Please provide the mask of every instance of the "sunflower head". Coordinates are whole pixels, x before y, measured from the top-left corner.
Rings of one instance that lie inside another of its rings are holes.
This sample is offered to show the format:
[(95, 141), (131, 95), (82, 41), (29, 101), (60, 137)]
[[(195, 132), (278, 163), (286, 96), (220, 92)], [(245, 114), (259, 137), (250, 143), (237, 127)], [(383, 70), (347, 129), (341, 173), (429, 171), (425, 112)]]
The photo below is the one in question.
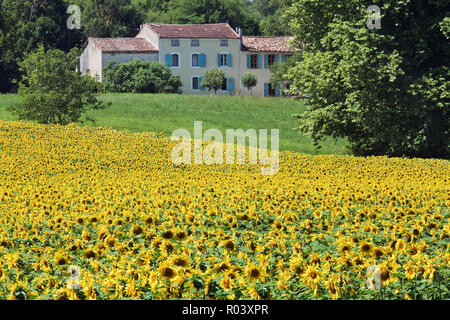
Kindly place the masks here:
[(163, 279), (168, 280), (173, 280), (177, 275), (175, 268), (171, 267), (169, 264), (165, 263), (164, 263), (160, 266), (159, 271), (160, 275)]
[(235, 249), (235, 245), (233, 241), (231, 240), (226, 240), (225, 242), (224, 240), (223, 246), (225, 249), (231, 251)]
[(250, 281), (254, 281), (259, 280), (264, 281), (265, 278), (267, 274), (266, 273), (265, 269), (260, 266), (255, 265), (257, 264), (251, 263), (249, 264), (248, 264), (245, 271), (246, 273), (247, 279)]
[(366, 241), (362, 241), (359, 246), (360, 252), (364, 255), (370, 255), (372, 253), (373, 249), (373, 245)]
[(142, 234), (143, 233), (143, 229), (142, 227), (138, 225), (134, 225), (131, 229), (132, 234), (137, 236), (138, 235)]

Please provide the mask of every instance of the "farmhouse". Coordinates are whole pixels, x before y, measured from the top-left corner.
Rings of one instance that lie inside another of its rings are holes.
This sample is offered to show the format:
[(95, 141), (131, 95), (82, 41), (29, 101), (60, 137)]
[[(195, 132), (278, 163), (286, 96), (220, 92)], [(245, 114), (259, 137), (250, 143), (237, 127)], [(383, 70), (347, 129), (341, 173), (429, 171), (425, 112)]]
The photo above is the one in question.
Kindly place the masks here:
[(213, 24), (185, 25), (147, 23), (142, 25), (139, 32), (135, 38), (89, 38), (88, 44), (80, 59), (80, 67), (83, 74), (89, 74), (102, 80), (102, 68), (111, 62), (122, 63), (138, 58), (145, 61), (164, 63), (170, 67), (173, 74), (179, 75), (183, 84), (182, 91), (186, 94), (208, 94), (207, 90), (201, 85), (202, 77), (205, 71), (214, 67), (222, 69), (227, 76), (219, 93), (223, 95), (250, 95), (249, 91), (243, 87), (240, 80), (242, 75), (247, 72), (252, 72), (258, 77), (258, 85), (252, 89), (253, 95), (262, 96), (280, 96), (282, 88), (278, 85), (271, 85), (270, 80), (271, 75), (270, 66), (286, 60), (290, 56), (294, 53), (294, 49), (288, 44), (292, 37), (270, 37), (242, 36), (241, 29), (234, 30), (226, 23)]

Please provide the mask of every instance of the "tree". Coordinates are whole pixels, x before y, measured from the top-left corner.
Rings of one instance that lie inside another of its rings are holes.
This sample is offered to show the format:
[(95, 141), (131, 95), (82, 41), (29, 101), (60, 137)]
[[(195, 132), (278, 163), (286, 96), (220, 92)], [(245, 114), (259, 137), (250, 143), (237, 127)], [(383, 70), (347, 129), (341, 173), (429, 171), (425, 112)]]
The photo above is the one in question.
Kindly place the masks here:
[(293, 81), (292, 90), (311, 97), (307, 102), (309, 106), (308, 111), (298, 116), (301, 130), (312, 135), (316, 143), (325, 135), (347, 138), (354, 153), (361, 155), (377, 155), (435, 157), (449, 157), (449, 74), (450, 56), (449, 43), (445, 36), (446, 25), (445, 18), (447, 1), (442, 0), (426, 1), (384, 1), (381, 10), (381, 29), (369, 29), (366, 22), (373, 18), (367, 11), (368, 2), (360, 0), (317, 1), (313, 0), (295, 0), (289, 13), (297, 47), (303, 49), (302, 59), (289, 72), (289, 78)]
[(250, 5), (250, 8), (253, 12), (259, 22), (259, 27), (261, 34), (265, 36), (291, 35), (291, 29), (289, 23), (289, 19), (285, 15), (286, 10), (291, 6), (293, 0), (253, 0)]
[(131, 0), (75, 0), (72, 2), (80, 6), (82, 14), (82, 31), (86, 37), (133, 37), (138, 33), (140, 24), (142, 24), (144, 20), (144, 14), (142, 13), (133, 5)]
[(100, 84), (89, 76), (82, 76), (74, 70), (77, 64), (79, 51), (74, 49), (67, 53), (57, 49), (46, 50), (41, 45), (36, 51), (25, 55), (24, 59), (20, 64), (20, 69), (24, 74), (19, 86), (18, 93), (21, 99), (19, 103), (8, 108), (10, 112), (18, 116), (20, 120), (30, 120), (44, 123), (65, 125), (74, 122), (82, 122), (81, 117), (83, 113), (91, 109), (102, 109), (106, 106), (96, 98), (96, 94), (100, 88)]
[(164, 23), (187, 24), (194, 24), (217, 23), (228, 22), (233, 28), (242, 27), (244, 34), (259, 34), (258, 21), (256, 17), (250, 10), (246, 0), (152, 0), (135, 0), (135, 6), (141, 11), (146, 12), (146, 21)]
[(81, 31), (76, 29), (72, 30), (67, 29), (66, 19), (70, 16), (66, 13), (68, 4), (63, 0), (45, 1), (47, 0), (1, 0), (0, 5), (0, 69), (4, 68), (0, 77), (0, 92), (4, 92), (15, 90), (16, 86), (14, 83), (20, 80), (19, 63), (23, 58), (24, 54), (32, 51), (42, 44), (46, 48), (57, 48), (68, 52), (73, 46), (81, 45), (83, 38)]
[(205, 72), (202, 81), (202, 86), (206, 87), (209, 91), (213, 90), (215, 95), (219, 89), (222, 87), (223, 84), (226, 79), (225, 73), (223, 71), (216, 68), (214, 68)]
[(180, 87), (183, 85), (179, 77), (172, 75), (169, 67), (156, 62), (147, 62), (136, 59), (130, 62), (119, 64), (111, 63), (104, 67), (103, 77), (103, 81), (106, 91), (119, 92), (152, 93), (181, 93)]
[(252, 96), (252, 88), (257, 85), (257, 78), (255, 74), (248, 72), (244, 74), (243, 74), (241, 78), (241, 81), (244, 87), (246, 87), (251, 93)]

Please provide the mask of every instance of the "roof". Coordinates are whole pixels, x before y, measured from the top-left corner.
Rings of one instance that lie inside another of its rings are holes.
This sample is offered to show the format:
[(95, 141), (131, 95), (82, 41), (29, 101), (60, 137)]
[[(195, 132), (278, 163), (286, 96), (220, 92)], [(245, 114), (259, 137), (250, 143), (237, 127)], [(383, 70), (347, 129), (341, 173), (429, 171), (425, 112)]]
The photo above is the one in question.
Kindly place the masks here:
[(211, 38), (234, 39), (239, 39), (240, 37), (230, 26), (228, 23), (206, 24), (169, 24), (149, 23), (144, 24), (149, 27), (161, 38)]
[(271, 37), (249, 36), (243, 36), (242, 39), (243, 51), (262, 52), (282, 52), (291, 53), (296, 52), (294, 48), (290, 46), (289, 41), (294, 38), (291, 36), (281, 36)]
[(150, 42), (144, 38), (94, 38), (90, 37), (89, 41), (93, 43), (103, 52), (158, 52), (158, 49)]

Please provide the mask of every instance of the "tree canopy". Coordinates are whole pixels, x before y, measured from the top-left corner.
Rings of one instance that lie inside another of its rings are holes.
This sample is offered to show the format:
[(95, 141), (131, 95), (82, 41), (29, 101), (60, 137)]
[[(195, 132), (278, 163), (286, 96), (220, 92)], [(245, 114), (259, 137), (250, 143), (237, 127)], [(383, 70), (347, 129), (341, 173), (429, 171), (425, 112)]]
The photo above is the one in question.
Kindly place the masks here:
[(372, 15), (366, 11), (370, 1), (356, 0), (352, 1), (340, 0), (334, 1), (296, 0), (289, 12), (295, 37), (296, 46), (302, 49), (302, 59), (288, 73), (293, 82), (292, 90), (312, 97), (308, 100), (309, 110), (300, 116), (300, 129), (312, 135), (317, 143), (325, 135), (346, 137), (355, 153), (365, 155), (370, 154), (400, 156), (449, 157), (449, 75), (450, 55), (448, 35), (447, 1), (402, 1), (392, 0), (384, 1), (381, 10), (381, 29), (368, 29), (366, 22)]

